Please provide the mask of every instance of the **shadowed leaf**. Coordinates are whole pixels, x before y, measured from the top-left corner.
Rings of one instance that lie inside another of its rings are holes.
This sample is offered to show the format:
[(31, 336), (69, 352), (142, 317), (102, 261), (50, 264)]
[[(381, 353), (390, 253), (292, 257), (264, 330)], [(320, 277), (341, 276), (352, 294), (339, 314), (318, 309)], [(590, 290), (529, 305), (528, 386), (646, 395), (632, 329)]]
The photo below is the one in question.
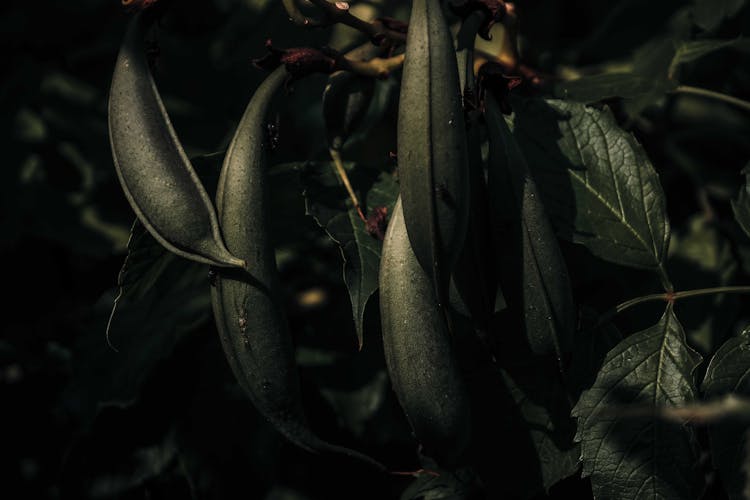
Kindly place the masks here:
[(686, 344), (684, 333), (670, 305), (664, 315), (656, 325), (628, 337), (609, 352), (592, 388), (584, 392), (573, 410), (572, 415), (578, 418), (578, 430), (576, 438), (582, 445), (583, 475), (591, 477), (594, 497), (604, 499), (683, 499), (696, 498), (700, 490), (699, 477), (696, 473), (698, 456), (692, 429), (647, 416), (641, 417), (622, 417), (622, 409), (632, 406), (682, 406), (694, 400), (697, 392), (693, 380), (693, 372), (702, 358)]
[[(741, 335), (731, 338), (720, 347), (710, 361), (702, 386), (706, 399), (713, 400), (729, 394), (736, 394), (750, 397), (750, 329), (746, 329)], [(730, 499), (735, 500), (746, 498), (743, 493), (749, 478), (745, 477), (746, 471), (742, 470), (743, 461), (746, 460), (746, 444), (748, 425), (748, 419), (725, 419), (709, 426), (709, 437), (714, 465), (718, 470)]]
[[(302, 174), (307, 213), (317, 222), (340, 247), (344, 263), (343, 269), (345, 282), (351, 299), (353, 316), (360, 346), (362, 345), (364, 330), (364, 313), (368, 300), (377, 289), (380, 257), (383, 242), (368, 232), (365, 222), (360, 219), (356, 211), (347, 204), (347, 193), (336, 176), (333, 164), (329, 162), (305, 164)], [(388, 173), (351, 164), (346, 165), (354, 189), (360, 193), (360, 202), (368, 213), (380, 207), (385, 207), (390, 215), (398, 193), (398, 186), (392, 176)]]
[(657, 174), (643, 149), (633, 136), (619, 127), (611, 113), (594, 109), (580, 104), (551, 100), (529, 100), (516, 107), (515, 133), (538, 184), (552, 222), (559, 236), (570, 241), (583, 244), (598, 257), (618, 264), (657, 271), (666, 285), (670, 286), (663, 266), (669, 240), (669, 223), (667, 219), (665, 197)]

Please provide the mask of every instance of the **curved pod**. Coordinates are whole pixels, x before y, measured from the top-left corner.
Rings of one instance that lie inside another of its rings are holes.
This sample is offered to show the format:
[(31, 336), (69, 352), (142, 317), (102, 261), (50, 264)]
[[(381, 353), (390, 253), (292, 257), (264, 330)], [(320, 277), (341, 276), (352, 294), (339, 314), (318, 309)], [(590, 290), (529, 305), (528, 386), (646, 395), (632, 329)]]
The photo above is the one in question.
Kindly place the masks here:
[(388, 371), (395, 391), (418, 440), (423, 444), (426, 453), (445, 465), (455, 465), (468, 445), (470, 437), (470, 417), (468, 393), (464, 385), (461, 372), (453, 351), (452, 342), (445, 320), (436, 299), (431, 281), (416, 259), (407, 235), (401, 199), (396, 206), (385, 237), (380, 269), (380, 302), (383, 342)]
[[(488, 126), (490, 153), (488, 168), (488, 183), (490, 191), (494, 194), (490, 202), (496, 233), (498, 222), (509, 216), (507, 207), (515, 218), (511, 225), (513, 233), (512, 241), (518, 245), (512, 249), (514, 261), (510, 273), (508, 303), (523, 312), (522, 319), (529, 346), (535, 354), (554, 354), (560, 362), (571, 348), (575, 326), (575, 311), (570, 280), (565, 262), (555, 234), (549, 221), (535, 182), (523, 156), (503, 116), (497, 100), (488, 92), (485, 99), (485, 116)], [(504, 241), (497, 242), (497, 246), (512, 244)], [(501, 193), (506, 194), (508, 199), (501, 201)]]
[(442, 13), (439, 0), (414, 0), (410, 20), (401, 87), (397, 133), (398, 167), (405, 222), (416, 258), (432, 279), (439, 302), (443, 302), (451, 269), (464, 240), (468, 214), (467, 156), (464, 118), (456, 57), (451, 36)]
[(339, 453), (362, 460), (382, 470), (383, 466), (366, 456), (355, 451), (327, 443), (316, 436), (310, 429), (305, 418), (292, 340), (281, 304), (273, 243), (270, 238), (269, 200), (264, 119), (271, 99), (288, 74), (282, 66), (273, 72), (260, 86), (249, 103), (228, 150), (220, 176), (217, 197), (217, 206), (227, 245), (233, 253), (246, 259), (252, 272), (238, 269), (221, 271), (212, 290), (212, 302), (215, 319), (226, 356), (235, 375), (259, 412), (267, 418), (276, 429), (292, 442), (309, 451)]
[(128, 201), (140, 220), (157, 241), (173, 253), (195, 261), (221, 266), (243, 267), (246, 263), (230, 253), (223, 243), (215, 211), (210, 198), (189, 161), (174, 131), (148, 66), (143, 40), (148, 25), (142, 14), (138, 14), (132, 21), (128, 29), (117, 60), (110, 91), (108, 117), (110, 141), (117, 174)]

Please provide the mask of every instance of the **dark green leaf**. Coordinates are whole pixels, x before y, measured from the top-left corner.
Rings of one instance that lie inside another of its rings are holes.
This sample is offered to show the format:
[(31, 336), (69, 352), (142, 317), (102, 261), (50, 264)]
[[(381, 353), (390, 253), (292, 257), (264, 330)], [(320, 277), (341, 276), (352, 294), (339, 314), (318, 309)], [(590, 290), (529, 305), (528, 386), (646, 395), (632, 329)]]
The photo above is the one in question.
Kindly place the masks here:
[(135, 222), (129, 245), (129, 253), (118, 280), (118, 295), (107, 324), (106, 313), (110, 308), (111, 295), (106, 295), (95, 308), (95, 314), (86, 334), (79, 339), (76, 352), (85, 356), (75, 360), (76, 369), (68, 388), (66, 400), (72, 411), (85, 419), (92, 418), (100, 405), (128, 405), (136, 398), (143, 382), (160, 360), (168, 357), (182, 336), (209, 320), (207, 267), (173, 255), (161, 246), (140, 223)]
[(732, 207), (737, 221), (748, 236), (750, 236), (750, 163), (742, 170), (746, 177), (746, 183), (740, 190), (739, 194), (736, 200), (732, 200)]
[(565, 389), (560, 381), (559, 374), (554, 364), (549, 364), (548, 369), (540, 368), (539, 364), (535, 365), (528, 359), (526, 368), (515, 366), (503, 371), (503, 378), (506, 386), (512, 397), (519, 412), (539, 462), (539, 471), (543, 488), (547, 491), (558, 482), (576, 473), (579, 466), (580, 447), (572, 441), (575, 430), (574, 420), (569, 417), (570, 405), (565, 395)]
[(129, 300), (136, 301), (142, 298), (148, 293), (170, 265), (180, 258), (168, 251), (156, 241), (139, 221), (135, 220), (131, 229), (130, 237), (127, 244), (127, 255), (122, 267), (118, 276), (118, 293), (111, 313), (113, 320), (117, 311), (117, 304), (123, 300)]
[(587, 76), (555, 85), (554, 95), (560, 99), (577, 101), (584, 103), (593, 103), (607, 99), (618, 97), (629, 99), (643, 98), (655, 92), (665, 93), (676, 88), (677, 84), (666, 80), (628, 72), (626, 73), (607, 73)]
[(726, 48), (734, 48), (746, 51), (750, 49), (750, 40), (743, 38), (729, 40), (715, 39), (706, 39), (683, 42), (677, 46), (675, 54), (670, 67), (670, 74), (673, 74), (673, 69), (679, 65), (697, 60), (713, 52)]
[[(737, 264), (732, 253), (732, 246), (720, 226), (701, 213), (688, 220), (679, 230), (674, 232), (670, 246), (669, 271), (682, 290), (706, 288), (731, 285), (737, 273)], [(704, 355), (712, 353), (731, 332), (740, 311), (738, 297), (732, 294), (716, 294), (693, 298), (689, 301), (680, 301), (675, 305), (675, 309), (680, 318), (690, 344)]]
[(657, 174), (641, 146), (631, 134), (620, 129), (611, 113), (573, 103), (551, 100), (527, 100), (516, 107), (515, 133), (539, 186), (548, 212), (559, 236), (570, 241), (583, 244), (595, 255), (618, 264), (657, 271), (668, 288), (669, 284), (664, 265), (670, 235), (664, 194)]
[(483, 497), (476, 481), (476, 475), (469, 469), (460, 469), (456, 471), (422, 472), (417, 477), (401, 495), (401, 500), (477, 500)]
[[(746, 329), (741, 335), (730, 339), (718, 349), (709, 364), (702, 386), (706, 398), (710, 400), (733, 393), (744, 396), (750, 396), (750, 329)], [(709, 425), (709, 435), (714, 465), (718, 470), (730, 498), (739, 500), (747, 497), (743, 495), (747, 482), (742, 466), (746, 456), (748, 421), (726, 419)]]
[(584, 308), (583, 317), (584, 327), (577, 332), (568, 374), (569, 384), (573, 394), (577, 397), (585, 390), (591, 388), (608, 352), (622, 340), (622, 335), (612, 323), (608, 322), (600, 326), (595, 325), (599, 317)]
[[(340, 247), (344, 263), (344, 280), (350, 295), (357, 334), (361, 346), (363, 338), (363, 321), (366, 304), (378, 287), (379, 266), (382, 243), (377, 237), (368, 233), (366, 225), (359, 217), (356, 211), (347, 205), (348, 196), (335, 173), (333, 163), (322, 162), (305, 165), (302, 175), (307, 211)], [(390, 215), (398, 193), (398, 186), (392, 176), (388, 173), (369, 168), (346, 164), (354, 190), (359, 192), (359, 197), (365, 211), (371, 211), (378, 207), (386, 207)]]
[(583, 475), (591, 477), (594, 497), (604, 499), (683, 499), (696, 498), (700, 491), (699, 477), (695, 469), (698, 459), (693, 432), (690, 428), (656, 419), (652, 416), (640, 417), (623, 415), (624, 408), (682, 406), (697, 398), (692, 373), (702, 358), (686, 344), (683, 330), (669, 305), (660, 321), (652, 327), (632, 335), (621, 342), (609, 352), (592, 388), (584, 392), (573, 410), (572, 415), (578, 418), (578, 431), (576, 437), (582, 444)]
[(693, 16), (696, 25), (705, 30), (714, 30), (726, 19), (734, 16), (742, 9), (746, 2), (745, 0), (694, 0)]
[(467, 343), (461, 344), (463, 356), (472, 358), (465, 377), (473, 398), (474, 435), (482, 437), (475, 440), (475, 452), (484, 459), (476, 466), (488, 490), (488, 498), (531, 498), (577, 472), (580, 447), (575, 441), (575, 421), (570, 415), (571, 404), (561, 377), (557, 360), (552, 356), (539, 356), (532, 353), (523, 337), (508, 329), (507, 317), (497, 316), (494, 325), (499, 334), (496, 362), (488, 358), (484, 345), (478, 342), (473, 330), (463, 322), (453, 324), (463, 328), (457, 338)]

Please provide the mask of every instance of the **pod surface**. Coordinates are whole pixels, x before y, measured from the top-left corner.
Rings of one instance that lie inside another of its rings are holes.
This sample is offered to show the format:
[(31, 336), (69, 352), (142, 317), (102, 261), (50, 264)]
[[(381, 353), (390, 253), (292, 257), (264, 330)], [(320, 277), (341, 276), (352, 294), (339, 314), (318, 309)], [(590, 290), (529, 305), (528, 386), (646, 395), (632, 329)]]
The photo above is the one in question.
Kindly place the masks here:
[(380, 272), (380, 310), (385, 357), (393, 387), (417, 438), (423, 445), (427, 454), (446, 464), (455, 464), (468, 445), (470, 434), (469, 401), (459, 366), (454, 356), (451, 337), (436, 299), (430, 278), (417, 261), (407, 235), (401, 200), (399, 199), (393, 213), (384, 241)]
[(131, 21), (117, 60), (110, 91), (108, 116), (110, 141), (117, 174), (128, 201), (142, 223), (157, 240), (170, 251), (185, 258), (212, 265), (243, 267), (245, 262), (229, 253), (223, 242), (214, 207), (183, 149), (169, 119), (148, 66), (143, 39), (149, 24), (140, 13)]
[(456, 57), (451, 36), (447, 26), (438, 0), (414, 0), (410, 20), (401, 87), (397, 132), (398, 168), (405, 221), (409, 237), (418, 261), (430, 275), (437, 292), (438, 300), (442, 301), (451, 268), (463, 243), (468, 217), (468, 204), (467, 157), (464, 118)]
[[(545, 354), (554, 353), (559, 360), (570, 350), (575, 328), (575, 309), (568, 271), (554, 231), (548, 219), (534, 180), (494, 97), (489, 92), (486, 97), (486, 117), (490, 139), (490, 159), (488, 167), (488, 183), (494, 196), (490, 201), (495, 223), (510, 215), (502, 211), (511, 206), (516, 218), (511, 224), (514, 232), (511, 242), (499, 242), (498, 245), (519, 245), (514, 251), (514, 268), (507, 274), (512, 275), (512, 292), (509, 296), (509, 304), (515, 302), (518, 309), (523, 312), (523, 323), (530, 347), (535, 354)], [(510, 200), (498, 200), (498, 194), (505, 192)]]
[(250, 271), (231, 269), (221, 271), (212, 290), (212, 305), (223, 348), (233, 372), (257, 409), (289, 440), (308, 451), (340, 453), (363, 461), (380, 469), (384, 467), (368, 457), (352, 450), (330, 444), (320, 439), (310, 430), (303, 410), (298, 370), (295, 363), (294, 348), (280, 297), (273, 242), (270, 238), (269, 196), (264, 119), (272, 97), (288, 75), (283, 67), (274, 71), (261, 85), (252, 98), (241, 120), (226, 156), (219, 181), (217, 205), (227, 244), (230, 250), (248, 261)]

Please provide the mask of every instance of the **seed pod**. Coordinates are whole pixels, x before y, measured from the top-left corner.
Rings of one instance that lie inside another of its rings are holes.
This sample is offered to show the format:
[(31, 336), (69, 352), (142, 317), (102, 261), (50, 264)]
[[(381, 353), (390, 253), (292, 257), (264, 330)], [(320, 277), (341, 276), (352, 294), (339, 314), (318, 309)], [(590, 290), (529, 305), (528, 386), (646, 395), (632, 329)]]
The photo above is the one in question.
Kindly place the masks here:
[(460, 78), (461, 91), (464, 101), (464, 112), (467, 119), (467, 129), (466, 136), (468, 153), (469, 203), (469, 219), (466, 236), (452, 274), (458, 300), (451, 303), (460, 303), (461, 307), (469, 313), (478, 332), (483, 335), (487, 332), (490, 318), (493, 312), (497, 287), (491, 244), (487, 192), (484, 163), (482, 158), (480, 130), (478, 119), (476, 84), (474, 74), (474, 42), (478, 32), (487, 18), (483, 10), (471, 12), (463, 22), (457, 37), (457, 48), (456, 55)]
[(110, 92), (108, 113), (110, 141), (116, 170), (126, 197), (140, 220), (157, 241), (173, 253), (195, 261), (221, 266), (243, 267), (245, 263), (227, 250), (222, 240), (216, 214), (210, 198), (189, 161), (174, 131), (150, 72), (143, 44), (144, 33), (148, 27), (143, 14), (137, 14), (130, 24), (117, 60)]
[(409, 27), (401, 87), (398, 122), (398, 166), (405, 221), (409, 237), (417, 259), (430, 276), (439, 302), (443, 303), (449, 275), (465, 236), (468, 212), (467, 156), (464, 121), (455, 52), (451, 36), (442, 13), (439, 0), (414, 0)]
[(221, 271), (211, 289), (213, 310), (225, 354), (235, 375), (259, 412), (267, 418), (275, 428), (292, 442), (309, 451), (338, 453), (359, 459), (382, 470), (383, 466), (366, 456), (352, 450), (327, 443), (316, 436), (309, 428), (303, 411), (301, 393), (293, 346), (285, 314), (282, 310), (273, 243), (270, 238), (269, 200), (264, 119), (272, 97), (289, 75), (282, 66), (273, 72), (260, 86), (249, 103), (227, 152), (220, 176), (217, 197), (219, 215), (228, 247), (236, 254), (248, 260), (250, 272), (238, 269)]
[(384, 350), (388, 371), (395, 391), (418, 440), (423, 444), (426, 453), (446, 466), (456, 465), (468, 445), (470, 437), (470, 423), (469, 400), (460, 369), (454, 355), (452, 341), (442, 311), (438, 304), (430, 278), (417, 261), (406, 232), (402, 203), (400, 198), (396, 205), (384, 240), (379, 279), (380, 289), (380, 305)]
[(512, 256), (508, 261), (506, 276), (510, 276), (508, 287), (503, 283), (509, 305), (522, 313), (522, 321), (530, 347), (535, 354), (554, 353), (560, 361), (563, 353), (569, 351), (575, 324), (575, 311), (568, 272), (555, 235), (547, 216), (536, 186), (521, 151), (507, 125), (495, 98), (488, 92), (485, 97), (486, 117), (490, 143), (490, 157), (488, 171), (488, 185), (492, 195), (490, 201), (495, 225), (508, 220), (508, 211), (512, 212), (514, 218), (510, 224), (512, 233), (508, 241), (496, 241), (496, 254), (500, 255), (502, 246), (513, 245)]

